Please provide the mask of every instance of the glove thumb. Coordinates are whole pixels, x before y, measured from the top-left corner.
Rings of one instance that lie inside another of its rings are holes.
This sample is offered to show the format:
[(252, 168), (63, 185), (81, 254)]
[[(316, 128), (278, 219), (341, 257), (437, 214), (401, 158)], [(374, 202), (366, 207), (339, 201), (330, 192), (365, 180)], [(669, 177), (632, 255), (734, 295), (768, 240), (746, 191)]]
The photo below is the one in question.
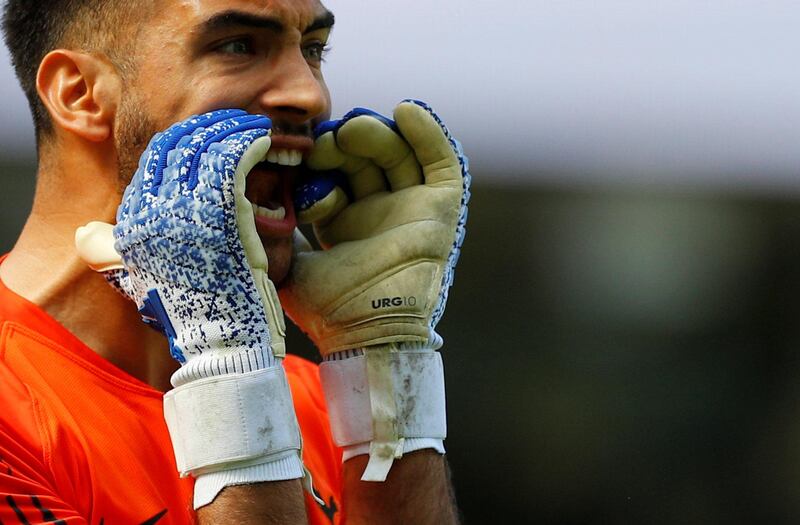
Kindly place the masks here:
[(349, 200), (346, 193), (342, 187), (344, 183), (343, 177), (338, 174), (329, 172), (325, 173), (315, 174), (304, 182), (296, 187), (294, 193), (294, 203), (298, 221), (302, 224), (323, 224), (328, 222), (347, 206)]
[(92, 270), (103, 274), (109, 284), (129, 299), (133, 298), (134, 294), (128, 273), (125, 269), (121, 257), (114, 247), (113, 225), (101, 222), (93, 221), (84, 226), (77, 229), (75, 233), (75, 244), (78, 255), (83, 259)]

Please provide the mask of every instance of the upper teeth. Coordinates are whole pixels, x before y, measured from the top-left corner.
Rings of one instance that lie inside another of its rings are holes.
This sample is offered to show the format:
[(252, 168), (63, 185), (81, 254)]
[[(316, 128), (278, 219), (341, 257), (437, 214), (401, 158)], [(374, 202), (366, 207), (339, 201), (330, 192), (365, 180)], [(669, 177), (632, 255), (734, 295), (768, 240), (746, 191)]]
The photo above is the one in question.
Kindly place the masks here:
[(302, 160), (302, 152), (297, 150), (274, 148), (267, 153), (266, 160), (269, 162), (285, 166), (296, 166), (301, 164)]

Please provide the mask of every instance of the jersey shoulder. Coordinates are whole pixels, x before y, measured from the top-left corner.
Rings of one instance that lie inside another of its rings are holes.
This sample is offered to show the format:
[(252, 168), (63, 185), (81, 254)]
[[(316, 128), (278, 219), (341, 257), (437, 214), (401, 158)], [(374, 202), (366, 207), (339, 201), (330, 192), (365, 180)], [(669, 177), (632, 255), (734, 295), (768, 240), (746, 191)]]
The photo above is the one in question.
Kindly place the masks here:
[[(97, 521), (137, 523), (167, 509), (166, 523), (190, 523), (193, 518), (185, 503), (191, 500), (192, 480), (178, 478), (161, 404), (161, 393), (112, 369), (110, 363), (101, 363), (99, 356), (85, 356), (71, 350), (69, 337), (54, 338), (53, 333), (12, 321), (5, 321), (0, 332), (0, 402), (14, 409), (0, 416), (0, 452), (13, 474), (0, 478), (0, 494), (34, 505), (33, 496), (38, 502), (49, 501), (47, 509), (60, 519), (76, 516)], [(129, 506), (132, 500), (138, 501), (136, 509)]]
[(20, 377), (5, 360), (7, 336), (10, 328), (4, 325), (0, 329), (0, 404), (5, 409), (0, 412), (0, 523), (15, 523), (23, 517), (34, 519), (43, 515), (56, 516), (60, 519), (71, 519), (70, 523), (82, 523), (81, 512), (75, 503), (81, 501), (79, 496), (83, 488), (79, 480), (85, 479), (86, 472), (82, 468), (82, 451), (81, 447), (71, 446), (74, 460), (67, 465), (53, 460), (62, 446), (73, 439), (69, 434), (64, 434), (51, 425), (52, 418), (46, 405)]

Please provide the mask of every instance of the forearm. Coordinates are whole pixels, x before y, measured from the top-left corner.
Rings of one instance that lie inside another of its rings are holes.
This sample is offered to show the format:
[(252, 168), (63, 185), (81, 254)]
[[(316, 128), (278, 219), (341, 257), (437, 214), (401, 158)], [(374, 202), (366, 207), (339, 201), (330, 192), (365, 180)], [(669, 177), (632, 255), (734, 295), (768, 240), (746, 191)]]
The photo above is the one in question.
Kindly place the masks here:
[(344, 499), (346, 503), (348, 524), (356, 525), (367, 524), (403, 524), (412, 523), (420, 525), (449, 525), (458, 523), (458, 513), (446, 458), (434, 450), (426, 449), (407, 454), (395, 461), (385, 482), (380, 483), (360, 481), (369, 458), (365, 454), (344, 462)]
[(256, 524), (263, 525), (304, 525), (308, 523), (305, 509), (303, 491), (300, 479), (287, 481), (267, 482), (246, 485), (230, 486), (224, 489), (212, 503), (199, 509), (197, 513), (199, 525), (233, 524), (240, 525)]

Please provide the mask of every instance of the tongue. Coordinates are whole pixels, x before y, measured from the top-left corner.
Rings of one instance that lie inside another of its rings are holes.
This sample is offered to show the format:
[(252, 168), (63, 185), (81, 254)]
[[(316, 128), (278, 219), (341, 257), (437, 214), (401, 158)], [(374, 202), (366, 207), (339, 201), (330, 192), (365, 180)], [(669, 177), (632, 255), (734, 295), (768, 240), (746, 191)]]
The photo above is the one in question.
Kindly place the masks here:
[(282, 206), (282, 175), (279, 169), (273, 166), (267, 166), (266, 163), (259, 163), (249, 174), (246, 181), (245, 196), (252, 203), (272, 210), (276, 210)]

